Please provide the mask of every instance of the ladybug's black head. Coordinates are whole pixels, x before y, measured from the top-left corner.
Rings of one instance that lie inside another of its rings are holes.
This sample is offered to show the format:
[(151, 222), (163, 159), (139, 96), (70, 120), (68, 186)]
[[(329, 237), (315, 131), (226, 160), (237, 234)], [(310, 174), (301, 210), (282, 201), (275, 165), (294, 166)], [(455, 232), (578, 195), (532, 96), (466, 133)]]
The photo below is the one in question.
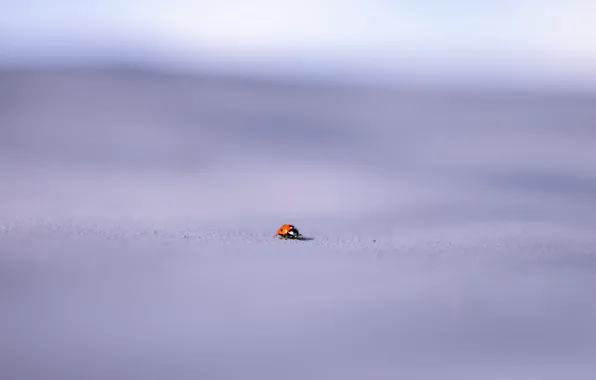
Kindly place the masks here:
[(287, 233), (288, 236), (293, 237), (298, 237), (300, 234), (298, 230), (293, 226), (292, 226)]

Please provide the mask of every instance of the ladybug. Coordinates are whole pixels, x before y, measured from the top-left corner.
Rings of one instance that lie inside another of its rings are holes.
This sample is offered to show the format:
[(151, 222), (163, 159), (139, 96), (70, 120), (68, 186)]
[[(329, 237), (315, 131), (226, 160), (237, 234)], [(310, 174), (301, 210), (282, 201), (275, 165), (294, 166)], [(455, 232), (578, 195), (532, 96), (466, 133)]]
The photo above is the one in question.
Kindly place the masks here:
[(302, 236), (296, 227), (291, 224), (283, 224), (277, 231), (276, 236), (282, 239), (297, 239), (302, 237)]

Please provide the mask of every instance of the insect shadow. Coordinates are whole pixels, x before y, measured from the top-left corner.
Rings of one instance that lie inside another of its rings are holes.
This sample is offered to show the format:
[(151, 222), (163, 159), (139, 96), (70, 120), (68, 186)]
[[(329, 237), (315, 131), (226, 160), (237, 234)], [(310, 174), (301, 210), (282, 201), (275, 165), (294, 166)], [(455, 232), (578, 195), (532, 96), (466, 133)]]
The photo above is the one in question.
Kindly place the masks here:
[(311, 237), (299, 236), (301, 237), (288, 238), (290, 237), (286, 238), (282, 237), (277, 237), (281, 240), (285, 240), (292, 241), (292, 240), (299, 241), (310, 241), (315, 240), (315, 239)]

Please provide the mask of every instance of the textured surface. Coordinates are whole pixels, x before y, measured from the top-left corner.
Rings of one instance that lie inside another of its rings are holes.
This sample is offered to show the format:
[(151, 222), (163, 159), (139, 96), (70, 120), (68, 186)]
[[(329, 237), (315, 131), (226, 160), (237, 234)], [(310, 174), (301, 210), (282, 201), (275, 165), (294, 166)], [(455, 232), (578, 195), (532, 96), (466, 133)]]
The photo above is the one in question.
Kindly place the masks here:
[[(404, 90), (339, 88), (202, 77), (192, 78), (117, 71), (2, 72), (0, 78), (0, 377), (4, 380), (110, 379), (428, 379), (594, 379), (596, 375), (596, 234), (596, 141), (594, 96), (565, 94), (457, 94)], [(282, 223), (292, 223), (312, 241), (282, 241), (272, 237)]]

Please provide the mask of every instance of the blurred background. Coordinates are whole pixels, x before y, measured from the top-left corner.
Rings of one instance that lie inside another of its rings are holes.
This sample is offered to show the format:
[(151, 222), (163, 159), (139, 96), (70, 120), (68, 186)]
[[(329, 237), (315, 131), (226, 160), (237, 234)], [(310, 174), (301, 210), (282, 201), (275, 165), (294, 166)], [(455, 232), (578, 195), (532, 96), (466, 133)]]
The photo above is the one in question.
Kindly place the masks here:
[(587, 223), (595, 220), (586, 206), (596, 195), (596, 52), (596, 3), (588, 0), (454, 1), (410, 1), (218, 0), (127, 1), (5, 0), (0, 5), (0, 212), (8, 217), (125, 217), (160, 220), (187, 218), (214, 223), (219, 221), (296, 220), (303, 218), (355, 218), (400, 219), (413, 223), (512, 220), (531, 220)]
[[(482, 379), (595, 379), (595, 307), (596, 145), (596, 4), (595, 0), (433, 0), (169, 0), (0, 0), (0, 376), (1, 380), (85, 378), (202, 379), (394, 379), (399, 378)], [(313, 242), (277, 241), (271, 237), (282, 223), (293, 223)]]

